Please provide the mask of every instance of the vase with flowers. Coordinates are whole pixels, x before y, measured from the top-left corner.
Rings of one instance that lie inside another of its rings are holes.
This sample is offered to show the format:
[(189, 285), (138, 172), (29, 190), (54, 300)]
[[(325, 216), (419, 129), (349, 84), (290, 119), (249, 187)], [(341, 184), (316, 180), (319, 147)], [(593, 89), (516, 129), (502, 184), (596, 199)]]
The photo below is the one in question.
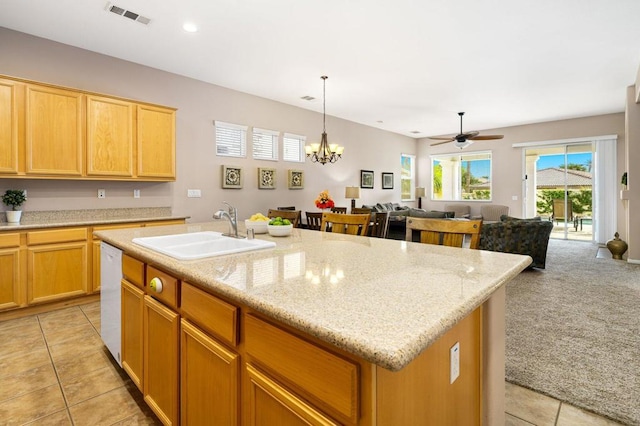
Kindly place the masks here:
[(319, 193), (319, 194), (317, 198), (315, 199), (315, 203), (316, 207), (323, 210), (332, 208), (336, 205), (332, 199), (329, 194), (328, 190), (324, 190)]

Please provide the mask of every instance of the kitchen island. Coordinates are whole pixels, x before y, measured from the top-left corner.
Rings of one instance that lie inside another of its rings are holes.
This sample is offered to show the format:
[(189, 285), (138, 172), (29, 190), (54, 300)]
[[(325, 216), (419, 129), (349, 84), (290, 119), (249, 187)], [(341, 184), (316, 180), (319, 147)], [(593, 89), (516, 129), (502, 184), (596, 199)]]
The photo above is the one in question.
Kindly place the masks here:
[[(290, 237), (255, 236), (276, 242), (276, 248), (192, 261), (180, 261), (132, 243), (133, 238), (206, 231), (226, 232), (229, 224), (221, 222), (150, 228), (99, 231), (95, 236), (123, 250), (126, 258), (143, 266), (145, 273), (131, 273), (144, 281), (136, 294), (144, 300), (143, 358), (147, 361), (154, 350), (154, 361), (167, 341), (163, 336), (161, 345), (154, 346), (153, 311), (171, 323), (165, 331), (176, 344), (165, 365), (175, 366), (175, 392), (155, 399), (147, 387), (153, 387), (152, 363), (144, 361), (139, 384), (148, 403), (165, 423), (191, 422), (222, 398), (229, 407), (223, 418), (230, 423), (259, 424), (275, 420), (297, 425), (295, 418), (311, 424), (504, 424), (504, 284), (526, 268), (532, 259), (523, 256), (295, 229)], [(224, 391), (212, 390), (212, 383), (220, 383), (220, 375), (200, 356), (198, 361), (186, 361), (196, 352), (191, 338), (210, 344), (227, 371)], [(148, 284), (156, 276), (172, 282), (170, 293), (156, 294)], [(210, 401), (195, 390), (208, 388)], [(210, 372), (211, 380), (191, 386)], [(199, 362), (203, 365), (200, 374), (192, 371)], [(123, 289), (129, 277), (125, 266)]]

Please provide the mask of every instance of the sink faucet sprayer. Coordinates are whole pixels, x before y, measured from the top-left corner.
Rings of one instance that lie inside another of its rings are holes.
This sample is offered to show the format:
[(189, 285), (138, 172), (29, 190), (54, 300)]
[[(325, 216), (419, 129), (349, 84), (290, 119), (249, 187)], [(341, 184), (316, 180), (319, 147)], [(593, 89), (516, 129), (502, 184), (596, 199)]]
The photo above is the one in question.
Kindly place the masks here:
[(237, 209), (225, 201), (222, 202), (228, 206), (228, 211), (222, 210), (217, 211), (213, 216), (214, 219), (220, 219), (224, 218), (228, 219), (230, 224), (229, 233), (223, 234), (223, 235), (236, 238), (243, 238), (245, 237), (238, 234), (237, 221)]

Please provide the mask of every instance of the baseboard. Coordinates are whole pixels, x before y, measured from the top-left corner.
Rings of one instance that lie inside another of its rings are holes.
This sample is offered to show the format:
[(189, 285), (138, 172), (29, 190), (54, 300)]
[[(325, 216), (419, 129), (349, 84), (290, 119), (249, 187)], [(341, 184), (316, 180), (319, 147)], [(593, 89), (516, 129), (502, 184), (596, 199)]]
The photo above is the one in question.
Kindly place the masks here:
[(100, 299), (100, 293), (59, 301), (9, 310), (8, 311), (0, 312), (0, 322), (19, 318), (65, 308), (99, 301)]

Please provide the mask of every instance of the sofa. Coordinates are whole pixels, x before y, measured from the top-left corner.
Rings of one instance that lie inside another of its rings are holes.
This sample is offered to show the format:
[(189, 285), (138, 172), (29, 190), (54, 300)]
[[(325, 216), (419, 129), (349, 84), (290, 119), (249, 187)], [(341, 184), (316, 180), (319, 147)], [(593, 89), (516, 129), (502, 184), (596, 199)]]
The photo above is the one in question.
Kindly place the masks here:
[(499, 222), (483, 223), (481, 230), (480, 237), (479, 249), (483, 250), (528, 255), (532, 257), (533, 261), (529, 268), (545, 268), (548, 243), (551, 232), (553, 228), (553, 223), (548, 221), (543, 221), (539, 218), (525, 219), (514, 218), (506, 215), (502, 215)]

